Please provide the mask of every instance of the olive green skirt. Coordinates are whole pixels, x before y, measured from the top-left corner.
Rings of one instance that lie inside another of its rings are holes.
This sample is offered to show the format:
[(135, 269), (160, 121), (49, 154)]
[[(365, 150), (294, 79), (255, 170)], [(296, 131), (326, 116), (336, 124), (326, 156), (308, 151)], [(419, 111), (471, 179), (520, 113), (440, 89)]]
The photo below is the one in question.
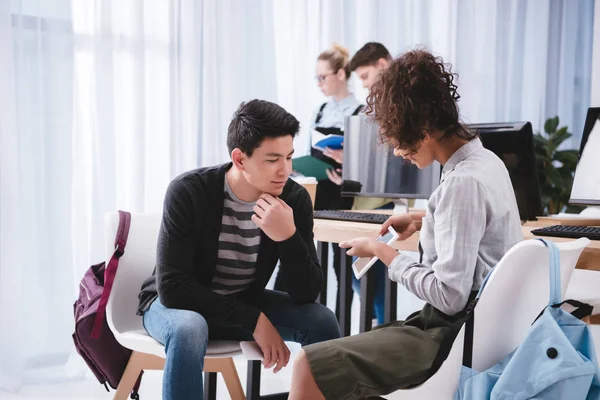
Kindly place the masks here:
[(318, 386), (326, 398), (331, 400), (360, 399), (388, 394), (400, 389), (405, 389), (421, 384), (434, 374), (447, 356), (454, 340), (464, 321), (464, 311), (452, 317), (445, 314), (427, 303), (422, 310), (412, 315), (405, 321), (398, 321), (379, 326), (370, 332), (311, 345), (304, 347), (312, 372)]

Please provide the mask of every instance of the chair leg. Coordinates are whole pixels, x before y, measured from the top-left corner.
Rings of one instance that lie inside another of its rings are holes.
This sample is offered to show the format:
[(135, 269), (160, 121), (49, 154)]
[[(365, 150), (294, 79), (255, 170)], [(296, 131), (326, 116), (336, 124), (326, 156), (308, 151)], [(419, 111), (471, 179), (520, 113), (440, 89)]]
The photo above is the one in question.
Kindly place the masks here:
[(583, 321), (587, 323), (589, 325), (596, 325), (600, 324), (600, 314), (596, 314), (583, 318)]
[(260, 389), (261, 375), (262, 365), (261, 361), (255, 360), (248, 360), (247, 379), (247, 396), (249, 400), (258, 400), (261, 398), (260, 393)]
[(222, 374), (230, 396), (231, 400), (246, 400), (246, 398), (234, 363), (232, 358), (205, 358), (204, 372), (218, 372)]
[(160, 370), (164, 369), (165, 360), (154, 355), (133, 351), (113, 398), (113, 400), (127, 400), (136, 382), (139, 375), (142, 370)]
[(142, 354), (134, 351), (131, 356), (115, 393), (112, 400), (127, 400), (139, 375), (142, 370), (141, 360), (143, 359)]
[(217, 378), (217, 373), (213, 372), (204, 372), (204, 400), (216, 400)]
[(230, 358), (225, 360), (224, 364), (224, 369), (222, 370), (222, 374), (227, 387), (229, 393), (232, 400), (246, 400), (242, 385), (233, 360), (234, 359)]

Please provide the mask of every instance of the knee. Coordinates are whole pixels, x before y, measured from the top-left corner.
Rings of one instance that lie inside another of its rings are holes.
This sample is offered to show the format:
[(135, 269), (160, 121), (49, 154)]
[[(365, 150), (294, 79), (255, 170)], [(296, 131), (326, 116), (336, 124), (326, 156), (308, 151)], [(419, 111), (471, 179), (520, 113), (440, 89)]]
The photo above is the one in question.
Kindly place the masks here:
[(198, 313), (191, 311), (187, 311), (179, 315), (176, 321), (172, 321), (171, 330), (167, 346), (179, 348), (182, 351), (190, 353), (197, 353), (203, 357), (207, 347), (209, 334), (208, 329), (208, 325), (205, 319)]
[(304, 374), (310, 367), (308, 361), (308, 359), (304, 350), (302, 348), (295, 358), (293, 367), (293, 371), (294, 375), (304, 375)]
[(313, 309), (311, 313), (312, 317), (312, 321), (311, 334), (306, 344), (315, 343), (338, 338), (340, 337), (340, 333), (338, 321), (334, 313), (328, 308), (320, 304), (314, 304)]

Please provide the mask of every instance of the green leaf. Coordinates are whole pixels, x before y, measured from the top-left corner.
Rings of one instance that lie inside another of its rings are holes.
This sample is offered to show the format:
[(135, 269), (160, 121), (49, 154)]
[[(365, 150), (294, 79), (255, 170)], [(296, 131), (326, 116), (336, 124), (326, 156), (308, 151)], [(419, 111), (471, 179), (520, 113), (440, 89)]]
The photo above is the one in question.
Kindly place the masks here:
[(565, 134), (563, 133), (568, 133), (568, 127), (564, 126), (562, 127), (555, 132), (554, 135)]
[(536, 133), (533, 137), (534, 142), (534, 146), (544, 146), (547, 144), (547, 140), (542, 134), (538, 133)]
[(557, 213), (566, 210), (575, 210), (578, 208), (569, 206), (568, 203), (573, 182), (573, 178), (579, 155), (577, 150), (557, 150), (565, 141), (572, 137), (572, 133), (568, 132), (568, 127), (562, 127), (558, 129), (560, 123), (558, 116), (547, 120), (544, 126), (545, 133), (536, 133), (533, 138), (536, 161), (537, 175), (539, 183), (542, 205), (544, 213)]
[(550, 118), (545, 122), (544, 129), (546, 133), (551, 134), (555, 132), (559, 124), (559, 117), (557, 116), (553, 118)]
[(585, 207), (574, 205), (567, 205), (566, 212), (569, 213), (575, 213), (577, 214), (581, 212)]
[(566, 165), (571, 165), (576, 166), (579, 157), (578, 152), (577, 150), (563, 150), (555, 152), (554, 156), (554, 160), (559, 161)]
[(536, 159), (540, 161), (547, 160), (551, 160), (551, 155), (548, 150), (548, 140), (539, 134), (535, 134), (533, 138), (534, 142), (534, 151), (536, 155)]
[(559, 172), (556, 168), (547, 168), (546, 171), (547, 177), (549, 181), (553, 187), (553, 189), (558, 186), (559, 188), (562, 182), (562, 178)]
[(550, 153), (554, 153), (559, 146), (566, 140), (573, 136), (572, 135), (572, 134), (568, 132), (566, 127), (564, 127), (552, 134), (552, 135), (549, 141), (549, 149)]

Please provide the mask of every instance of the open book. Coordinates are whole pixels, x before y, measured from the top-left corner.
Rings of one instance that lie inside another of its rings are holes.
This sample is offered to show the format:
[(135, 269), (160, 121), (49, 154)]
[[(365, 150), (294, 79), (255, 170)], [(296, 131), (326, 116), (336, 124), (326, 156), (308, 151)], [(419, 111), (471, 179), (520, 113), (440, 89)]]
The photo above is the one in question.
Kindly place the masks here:
[(343, 148), (343, 135), (335, 134), (324, 134), (316, 130), (311, 129), (311, 154), (306, 156), (295, 158), (292, 160), (293, 166), (293, 170), (305, 176), (315, 177), (319, 181), (327, 178), (326, 170), (340, 168), (340, 164), (323, 154), (326, 148), (334, 150), (339, 150)]
[(334, 134), (329, 134), (327, 135), (315, 130), (311, 130), (311, 144), (312, 148), (319, 150), (322, 152), (328, 147), (328, 148), (336, 150), (342, 149), (343, 137), (342, 135)]
[(326, 170), (332, 168), (331, 165), (317, 158), (310, 155), (306, 155), (292, 159), (292, 169), (296, 172), (301, 174), (306, 177), (314, 177), (318, 181), (322, 180), (327, 179), (327, 175)]

